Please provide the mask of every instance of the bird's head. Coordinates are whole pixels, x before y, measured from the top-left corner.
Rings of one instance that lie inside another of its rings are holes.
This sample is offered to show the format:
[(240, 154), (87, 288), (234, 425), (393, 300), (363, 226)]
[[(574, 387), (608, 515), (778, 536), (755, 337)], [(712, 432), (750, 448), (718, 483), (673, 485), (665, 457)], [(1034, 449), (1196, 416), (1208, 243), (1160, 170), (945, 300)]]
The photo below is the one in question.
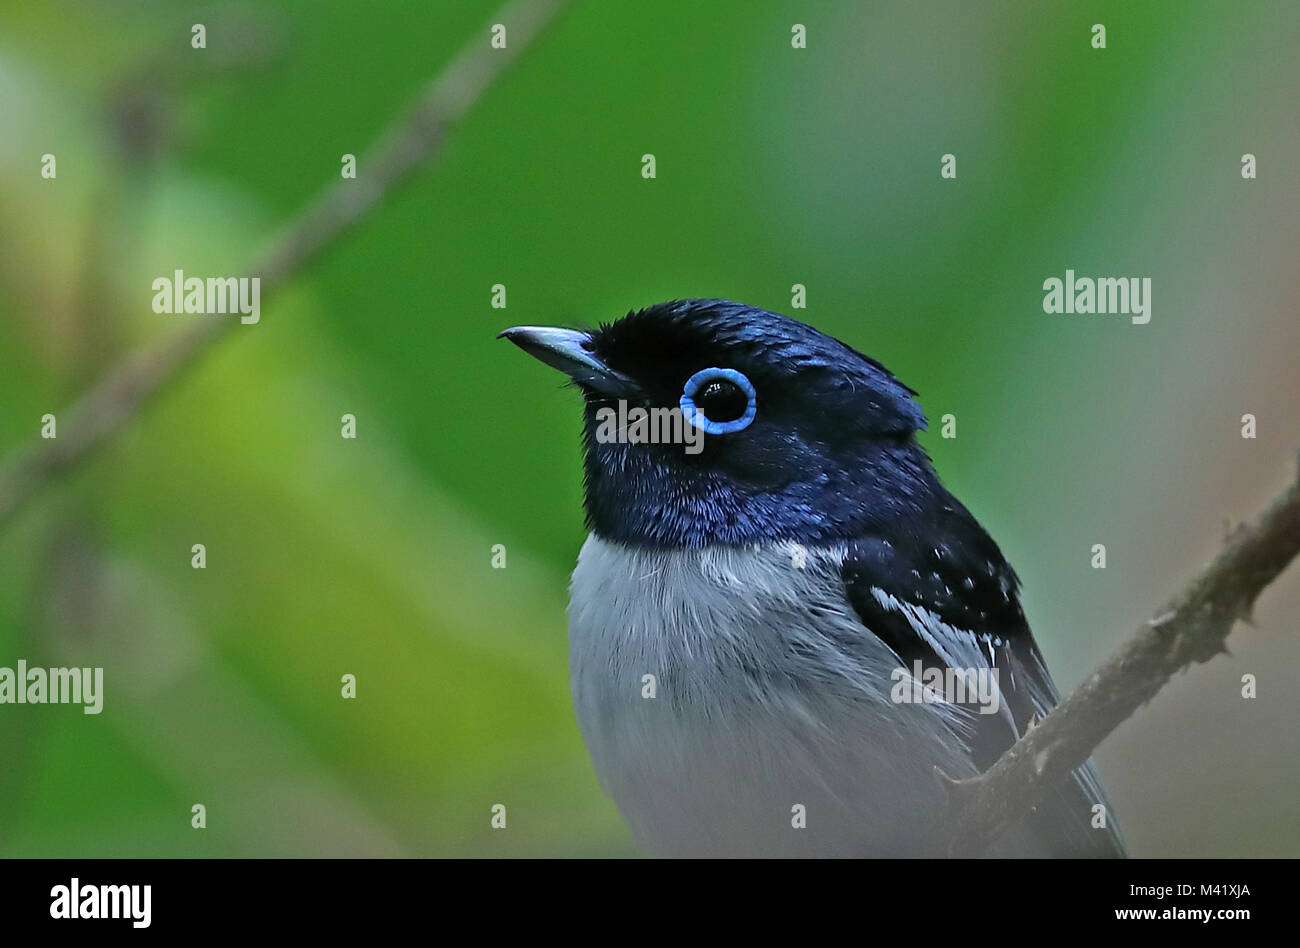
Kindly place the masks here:
[(500, 335), (569, 376), (585, 395), (586, 506), (590, 527), (605, 539), (652, 546), (738, 545), (767, 540), (822, 542), (854, 537), (875, 523), (905, 515), (912, 506), (930, 499), (937, 482), (913, 435), (926, 424), (911, 391), (878, 362), (798, 321), (757, 308), (717, 298), (669, 302), (634, 312), (591, 331), (516, 326)]

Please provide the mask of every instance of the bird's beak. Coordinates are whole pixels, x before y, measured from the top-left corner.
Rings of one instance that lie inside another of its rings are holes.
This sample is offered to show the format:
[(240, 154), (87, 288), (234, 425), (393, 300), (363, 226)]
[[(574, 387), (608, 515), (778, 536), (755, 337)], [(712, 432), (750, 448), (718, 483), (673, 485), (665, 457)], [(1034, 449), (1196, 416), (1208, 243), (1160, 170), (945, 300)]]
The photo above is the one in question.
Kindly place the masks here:
[(507, 329), (498, 334), (498, 338), (506, 338), (523, 350), (546, 364), (563, 372), (581, 385), (615, 397), (625, 397), (636, 390), (634, 381), (611, 368), (590, 352), (591, 337), (588, 333), (568, 329), (545, 327), (520, 326)]

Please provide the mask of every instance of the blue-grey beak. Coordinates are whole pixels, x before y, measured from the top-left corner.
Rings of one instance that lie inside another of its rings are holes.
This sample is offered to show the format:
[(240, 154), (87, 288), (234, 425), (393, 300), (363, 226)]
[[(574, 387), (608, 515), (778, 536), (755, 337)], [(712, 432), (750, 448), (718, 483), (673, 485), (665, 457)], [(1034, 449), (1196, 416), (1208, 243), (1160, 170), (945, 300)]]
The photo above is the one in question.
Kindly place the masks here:
[(591, 337), (588, 333), (562, 328), (520, 326), (507, 329), (498, 334), (498, 338), (506, 338), (523, 350), (546, 364), (563, 372), (581, 385), (615, 397), (625, 397), (636, 391), (637, 386), (633, 380), (609, 367), (591, 352)]

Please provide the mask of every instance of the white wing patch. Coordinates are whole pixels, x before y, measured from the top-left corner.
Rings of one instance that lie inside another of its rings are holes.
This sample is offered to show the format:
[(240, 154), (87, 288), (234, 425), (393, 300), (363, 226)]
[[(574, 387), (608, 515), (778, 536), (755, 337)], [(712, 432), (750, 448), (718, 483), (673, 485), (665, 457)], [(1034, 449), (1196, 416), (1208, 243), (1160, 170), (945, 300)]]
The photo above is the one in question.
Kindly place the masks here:
[[(881, 607), (902, 614), (917, 634), (945, 663), (954, 668), (996, 667), (999, 655), (1003, 663), (1000, 672), (1009, 675), (1011, 692), (1017, 690), (1016, 670), (1021, 668), (1025, 695), (1035, 711), (1029, 720), (1019, 724), (1013, 718), (1008, 701), (1001, 700), (1000, 714), (1010, 725), (1016, 739), (1022, 737), (1033, 721), (1042, 719), (1057, 705), (1059, 698), (1048, 672), (1036, 649), (1027, 656), (1018, 655), (1003, 637), (957, 628), (945, 622), (934, 613), (916, 604), (903, 601), (879, 588), (871, 587), (871, 594)], [(1094, 763), (1090, 760), (1073, 772), (1089, 801), (1109, 804)], [(1117, 840), (1121, 839), (1117, 826), (1112, 824), (1111, 831)], [(969, 712), (967, 708), (953, 706), (959, 710)]]
[[(871, 587), (870, 593), (881, 607), (901, 614), (917, 634), (948, 667), (955, 669), (998, 669), (999, 675), (1005, 672), (1011, 677), (1011, 688), (1015, 687), (1014, 671), (1009, 664), (999, 669), (996, 650), (1008, 645), (1002, 637), (988, 634), (980, 634), (948, 624), (933, 612), (914, 603), (904, 601), (877, 587)], [(1018, 738), (1022, 731), (1015, 721), (1008, 702), (999, 694), (999, 715), (1006, 720)]]

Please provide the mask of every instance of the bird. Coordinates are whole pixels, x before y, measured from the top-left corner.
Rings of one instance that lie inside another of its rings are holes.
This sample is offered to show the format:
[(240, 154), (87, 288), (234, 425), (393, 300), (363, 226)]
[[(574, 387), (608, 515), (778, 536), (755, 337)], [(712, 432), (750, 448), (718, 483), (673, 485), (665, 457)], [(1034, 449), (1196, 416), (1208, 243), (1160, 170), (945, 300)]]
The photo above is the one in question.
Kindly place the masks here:
[[(948, 782), (979, 775), (1058, 702), (1058, 693), (1022, 610), (1018, 577), (977, 519), (943, 486), (917, 435), (927, 424), (916, 393), (876, 360), (796, 319), (726, 299), (680, 299), (644, 308), (592, 328), (514, 326), (498, 334), (566, 376), (582, 395), (586, 538), (571, 577), (569, 609), (569, 676), (575, 715), (597, 776), (643, 851), (661, 857), (924, 857), (946, 853)], [(1090, 760), (983, 852), (992, 857), (1123, 857), (1126, 846), (1095, 766)], [(915, 685), (930, 671), (996, 680), (993, 708), (932, 686), (919, 701)], [(637, 410), (681, 423), (680, 437), (637, 437), (627, 422)], [(690, 435), (703, 438), (693, 453), (682, 442)]]

